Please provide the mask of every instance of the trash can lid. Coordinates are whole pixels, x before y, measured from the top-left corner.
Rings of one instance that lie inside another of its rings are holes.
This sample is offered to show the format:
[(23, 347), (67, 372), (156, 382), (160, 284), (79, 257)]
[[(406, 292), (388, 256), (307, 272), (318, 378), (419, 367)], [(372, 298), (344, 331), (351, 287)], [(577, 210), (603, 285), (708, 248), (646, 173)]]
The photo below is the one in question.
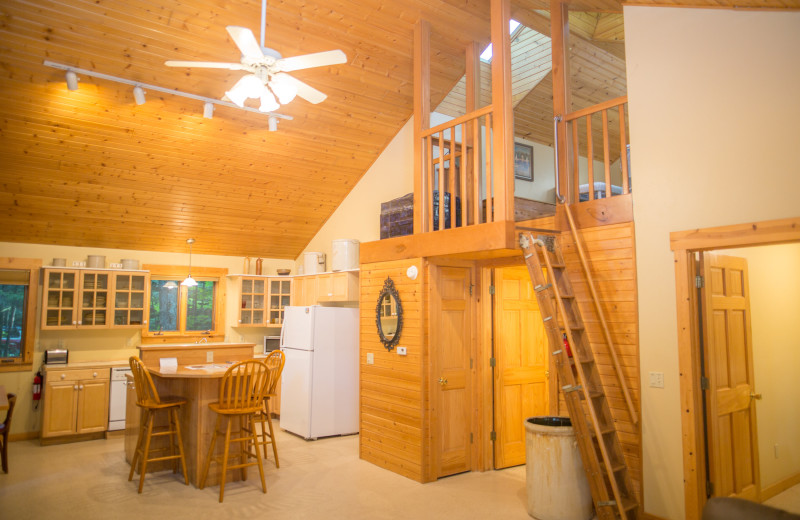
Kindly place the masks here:
[(545, 426), (560, 427), (571, 426), (571, 421), (569, 417), (547, 416), (537, 416), (526, 419), (528, 423)]

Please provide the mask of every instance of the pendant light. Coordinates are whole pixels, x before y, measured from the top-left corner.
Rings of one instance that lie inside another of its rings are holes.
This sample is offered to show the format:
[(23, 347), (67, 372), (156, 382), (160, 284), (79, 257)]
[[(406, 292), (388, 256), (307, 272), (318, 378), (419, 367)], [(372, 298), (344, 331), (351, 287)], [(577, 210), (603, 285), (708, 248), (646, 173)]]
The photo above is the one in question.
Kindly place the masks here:
[(181, 286), (194, 287), (198, 285), (196, 281), (192, 278), (191, 273), (191, 264), (192, 248), (192, 244), (196, 241), (192, 238), (187, 239), (187, 245), (188, 243), (190, 248), (189, 265), (189, 273), (187, 277), (181, 282)]

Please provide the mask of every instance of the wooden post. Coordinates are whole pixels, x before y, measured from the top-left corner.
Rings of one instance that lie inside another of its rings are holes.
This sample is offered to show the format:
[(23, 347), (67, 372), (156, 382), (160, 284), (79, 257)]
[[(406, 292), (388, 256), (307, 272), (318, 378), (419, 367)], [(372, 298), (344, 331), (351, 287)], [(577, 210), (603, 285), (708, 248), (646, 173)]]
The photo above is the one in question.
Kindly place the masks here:
[(414, 33), (414, 171), (414, 215), (413, 229), (414, 235), (428, 230), (429, 212), (431, 193), (426, 193), (424, 189), (425, 183), (423, 176), (429, 168), (429, 164), (423, 165), (426, 155), (423, 146), (421, 133), (430, 127), (430, 22), (421, 19), (415, 24)]
[[(492, 193), (486, 193), (487, 200), (494, 197), (495, 220), (514, 221), (514, 208), (513, 199), (514, 195), (513, 156), (514, 145), (513, 122), (513, 108), (511, 102), (511, 71), (509, 21), (510, 17), (510, 0), (491, 0), (491, 36), (493, 48), (492, 67), (492, 104), (494, 108), (493, 143), (494, 184)], [(487, 222), (488, 220), (489, 205), (487, 201)]]
[[(564, 0), (550, 0), (552, 63), (553, 93), (553, 117), (564, 116), (570, 112), (571, 104), (569, 89), (569, 75), (568, 44), (569, 35), (568, 20), (568, 6)], [(557, 137), (558, 142), (557, 167), (559, 174), (559, 192), (568, 202), (569, 198), (568, 188), (569, 186), (568, 177), (567, 142), (566, 122), (562, 121), (558, 124)]]
[[(466, 159), (466, 193), (471, 195), (468, 198), (469, 206), (462, 216), (466, 225), (480, 224), (480, 185), (479, 180), (475, 174), (475, 165), (480, 163), (480, 142), (472, 139), (473, 135), (480, 134), (474, 130), (479, 130), (478, 120), (467, 124), (462, 136), (462, 164)], [(476, 110), (480, 103), (480, 48), (478, 42), (473, 42), (466, 47), (466, 100), (465, 109), (467, 114)]]

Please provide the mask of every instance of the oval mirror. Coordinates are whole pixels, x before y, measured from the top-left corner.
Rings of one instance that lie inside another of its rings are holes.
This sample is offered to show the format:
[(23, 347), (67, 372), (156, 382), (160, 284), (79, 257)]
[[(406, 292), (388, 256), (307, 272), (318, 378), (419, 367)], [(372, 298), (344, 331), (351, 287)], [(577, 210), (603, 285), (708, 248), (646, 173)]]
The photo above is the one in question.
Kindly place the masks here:
[(400, 302), (399, 295), (391, 278), (387, 278), (379, 295), (376, 311), (376, 321), (379, 337), (384, 346), (389, 350), (392, 350), (399, 340), (402, 327), (402, 306)]

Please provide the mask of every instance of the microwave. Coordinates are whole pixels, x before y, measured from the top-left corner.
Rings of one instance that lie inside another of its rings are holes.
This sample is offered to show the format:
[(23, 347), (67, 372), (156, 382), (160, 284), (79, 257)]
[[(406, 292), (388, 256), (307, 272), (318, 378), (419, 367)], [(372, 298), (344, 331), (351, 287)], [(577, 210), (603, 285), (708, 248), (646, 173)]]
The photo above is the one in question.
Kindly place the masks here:
[(281, 336), (264, 336), (264, 354), (268, 354), (273, 351), (280, 349), (280, 344)]

